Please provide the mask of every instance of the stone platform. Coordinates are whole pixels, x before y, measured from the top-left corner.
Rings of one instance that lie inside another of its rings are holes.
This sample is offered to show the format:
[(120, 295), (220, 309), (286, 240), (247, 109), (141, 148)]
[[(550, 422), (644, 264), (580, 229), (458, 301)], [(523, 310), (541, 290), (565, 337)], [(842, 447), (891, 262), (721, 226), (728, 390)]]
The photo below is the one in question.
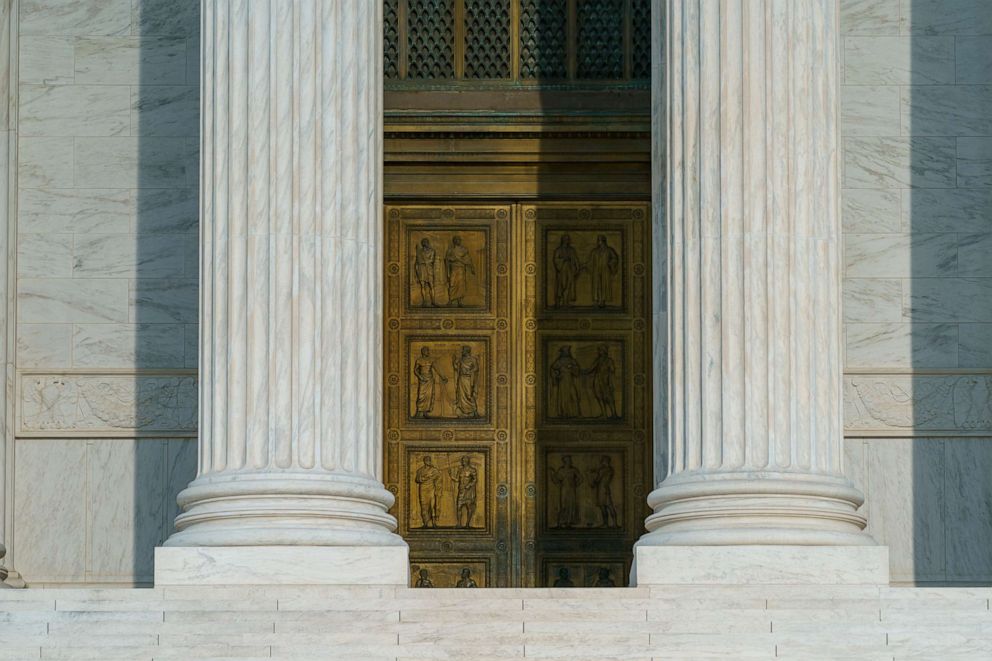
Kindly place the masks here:
[(474, 661), (529, 658), (581, 661), (603, 660), (792, 658), (797, 659), (992, 659), (992, 588), (936, 589), (840, 586), (653, 587), (622, 589), (586, 589), (424, 590), (366, 587), (231, 587), (131, 589), (38, 589), (0, 592), (0, 659), (127, 659), (131, 661), (177, 659), (389, 660), (463, 659)]

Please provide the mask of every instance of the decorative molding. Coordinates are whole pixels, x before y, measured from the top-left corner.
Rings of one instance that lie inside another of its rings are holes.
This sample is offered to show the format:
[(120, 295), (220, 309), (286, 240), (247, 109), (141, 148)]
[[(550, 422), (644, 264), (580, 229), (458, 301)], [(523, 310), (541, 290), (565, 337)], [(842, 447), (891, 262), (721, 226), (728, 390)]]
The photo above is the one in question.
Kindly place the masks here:
[(170, 372), (129, 372), (84, 373), (33, 371), (18, 372), (17, 382), (17, 437), (143, 437), (194, 437), (197, 431), (197, 376), (195, 370), (178, 370)]
[(875, 436), (912, 436), (921, 435), (980, 436), (992, 434), (992, 374), (987, 371), (951, 374), (846, 374), (844, 381), (844, 402), (845, 432), (848, 437)]

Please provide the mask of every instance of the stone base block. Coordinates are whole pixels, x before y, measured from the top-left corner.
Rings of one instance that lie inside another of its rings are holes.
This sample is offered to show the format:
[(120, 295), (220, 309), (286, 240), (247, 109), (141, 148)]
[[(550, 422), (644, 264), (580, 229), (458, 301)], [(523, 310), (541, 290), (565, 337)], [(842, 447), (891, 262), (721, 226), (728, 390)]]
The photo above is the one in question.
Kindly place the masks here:
[(408, 546), (377, 547), (279, 546), (257, 547), (159, 547), (155, 549), (154, 586), (246, 585), (392, 585), (407, 586), (409, 569)]
[(632, 585), (817, 585), (889, 585), (889, 565), (888, 548), (884, 546), (661, 546), (639, 545), (635, 549), (635, 558), (631, 579)]

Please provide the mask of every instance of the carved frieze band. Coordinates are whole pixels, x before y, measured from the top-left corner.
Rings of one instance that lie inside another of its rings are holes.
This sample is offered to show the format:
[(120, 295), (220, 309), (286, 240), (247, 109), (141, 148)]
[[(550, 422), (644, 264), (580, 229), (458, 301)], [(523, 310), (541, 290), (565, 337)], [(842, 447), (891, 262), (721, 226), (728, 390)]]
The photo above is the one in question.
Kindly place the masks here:
[(74, 436), (167, 436), (174, 437), (195, 436), (197, 427), (197, 377), (194, 371), (178, 371), (170, 373), (77, 373), (22, 372), (18, 376), (18, 400), (17, 432), (19, 436), (69, 437)]
[(986, 435), (992, 433), (992, 373), (952, 373), (948, 374), (846, 374), (844, 381), (845, 430), (848, 436), (941, 435)]

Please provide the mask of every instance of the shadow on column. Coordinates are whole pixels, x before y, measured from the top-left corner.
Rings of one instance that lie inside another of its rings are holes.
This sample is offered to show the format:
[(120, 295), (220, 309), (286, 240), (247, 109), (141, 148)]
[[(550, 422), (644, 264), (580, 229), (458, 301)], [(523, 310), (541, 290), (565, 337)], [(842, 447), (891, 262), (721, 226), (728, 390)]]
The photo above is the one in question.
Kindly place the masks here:
[(136, 250), (135, 275), (131, 281), (129, 315), (135, 349), (134, 363), (139, 372), (135, 400), (137, 425), (143, 434), (134, 444), (133, 571), (136, 584), (151, 585), (153, 578), (153, 552), (173, 531), (173, 522), (178, 512), (175, 495), (195, 477), (197, 404), (196, 390), (198, 299), (198, 208), (200, 3), (168, 0), (141, 0), (134, 16), (134, 31), (140, 38), (140, 66), (138, 84), (131, 88), (133, 137), (137, 142), (137, 188), (131, 191), (134, 216), (133, 235)]
[(911, 172), (909, 189), (901, 191), (903, 232), (907, 232), (910, 249), (910, 278), (902, 281), (902, 322), (911, 324), (911, 367), (928, 375), (915, 377), (912, 392), (912, 417), (916, 436), (912, 440), (912, 516), (908, 522), (888, 521), (886, 525), (909, 525), (912, 530), (912, 580), (922, 585), (992, 585), (992, 305), (992, 66), (992, 4), (981, 0), (903, 0), (900, 32), (910, 37), (911, 61), (910, 86), (901, 89), (902, 134), (909, 137)]

